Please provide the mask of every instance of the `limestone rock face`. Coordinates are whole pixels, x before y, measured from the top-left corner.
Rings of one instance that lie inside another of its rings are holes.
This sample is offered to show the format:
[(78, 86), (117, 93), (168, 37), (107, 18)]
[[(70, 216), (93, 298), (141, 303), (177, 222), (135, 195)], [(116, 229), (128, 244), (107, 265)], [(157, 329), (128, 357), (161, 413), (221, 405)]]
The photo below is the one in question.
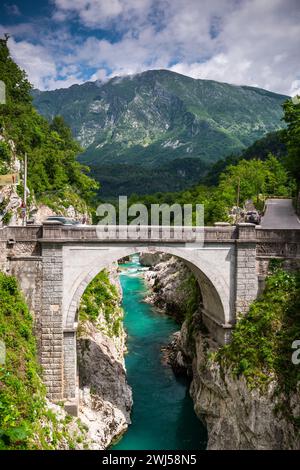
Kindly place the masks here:
[(42, 204), (38, 206), (40, 207), (36, 207), (34, 218), (36, 224), (41, 224), (49, 217), (55, 215), (55, 212), (49, 207), (43, 204)]
[[(2, 224), (2, 220), (6, 214), (10, 214), (11, 223), (15, 225), (21, 225), (22, 221), (19, 211), (22, 201), (16, 190), (16, 185), (10, 185), (0, 186), (0, 203), (1, 207), (0, 212), (0, 227)], [(3, 142), (7, 144), (11, 154), (11, 161), (9, 165), (6, 165), (5, 171), (8, 173), (20, 173), (21, 163), (17, 156), (15, 143), (10, 139), (5, 139), (4, 135), (0, 134), (0, 142)]]
[[(79, 326), (77, 345), (80, 395), (80, 411), (79, 416), (81, 420), (89, 429), (88, 433), (91, 444), (90, 449), (106, 449), (112, 441), (125, 432), (130, 422), (130, 414), (132, 406), (132, 391), (126, 380), (126, 373), (124, 357), (126, 350), (126, 336), (123, 326), (117, 336), (109, 336), (107, 332), (110, 331), (106, 324), (107, 321), (100, 308), (96, 324), (86, 321)], [(109, 278), (111, 283), (117, 287), (119, 302), (121, 299), (122, 292), (118, 276), (117, 264), (109, 267)], [(122, 315), (121, 309), (116, 308), (114, 315)]]
[(11, 213), (11, 219), (10, 221), (12, 225), (21, 225), (22, 221), (18, 211), (21, 206), (22, 200), (16, 191), (16, 187), (13, 185), (7, 185), (0, 188), (0, 203), (3, 208), (0, 215), (0, 220), (1, 222), (6, 213)]
[(151, 294), (145, 299), (148, 301), (180, 321), (180, 319), (184, 316), (186, 309), (186, 304), (189, 298), (190, 293), (188, 288), (187, 282), (191, 274), (189, 268), (180, 260), (174, 257), (167, 256), (169, 258), (161, 260), (144, 274), (146, 280), (151, 290)]
[(152, 267), (156, 265), (161, 262), (166, 261), (170, 258), (170, 255), (161, 253), (153, 252), (155, 253), (146, 252), (142, 252), (139, 257), (141, 266), (145, 266)]
[(41, 224), (50, 216), (56, 215), (60, 215), (80, 221), (84, 218), (88, 223), (92, 222), (89, 214), (87, 211), (83, 212), (78, 210), (71, 205), (67, 207), (63, 207), (60, 200), (58, 200), (58, 208), (56, 211), (44, 204), (36, 204), (34, 201), (30, 208), (30, 213), (31, 217), (34, 221), (35, 224)]
[[(52, 420), (46, 413), (41, 419), (39, 424), (42, 430), (47, 429), (47, 433), (43, 433), (43, 437), (50, 449), (57, 450), (70, 450), (71, 448), (77, 450), (82, 450), (90, 448), (93, 444), (93, 442), (89, 440), (87, 429), (80, 420), (67, 414), (62, 407), (55, 404), (46, 399), (46, 408), (53, 416)], [(45, 444), (37, 441), (38, 436), (34, 436), (33, 440), (39, 449)], [(56, 436), (56, 440), (52, 439)]]
[[(281, 398), (274, 398), (275, 382), (271, 383), (266, 393), (261, 393), (258, 389), (250, 390), (243, 376), (236, 378), (229, 369), (224, 370), (210, 355), (217, 350), (217, 346), (212, 339), (200, 332), (195, 332), (193, 354), (190, 345), (187, 341), (188, 337), (186, 322), (182, 328), (178, 346), (178, 358), (182, 359), (182, 353), (191, 360), (193, 377), (190, 392), (194, 402), (195, 411), (200, 419), (206, 424), (208, 432), (208, 449), (235, 450), (256, 449), (260, 450), (277, 449), (300, 449), (300, 437), (295, 434), (295, 429), (290, 420), (280, 413), (276, 414), (274, 409)], [(299, 390), (295, 392), (290, 401), (291, 413), (296, 416), (299, 405)]]
[(89, 427), (89, 436), (93, 442), (92, 449), (105, 449), (111, 442), (115, 438), (125, 432), (130, 422), (130, 413), (132, 405), (132, 395), (131, 390), (126, 380), (126, 372), (124, 364), (124, 360), (120, 358), (120, 354), (113, 341), (101, 332), (91, 323), (86, 323), (77, 344), (78, 352), (78, 359), (80, 383), (80, 419)]

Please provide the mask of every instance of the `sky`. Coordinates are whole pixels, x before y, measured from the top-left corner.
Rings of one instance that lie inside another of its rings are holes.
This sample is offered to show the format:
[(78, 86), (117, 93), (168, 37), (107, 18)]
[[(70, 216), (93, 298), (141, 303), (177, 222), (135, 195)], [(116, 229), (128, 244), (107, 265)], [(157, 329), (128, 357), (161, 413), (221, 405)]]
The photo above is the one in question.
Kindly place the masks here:
[(132, 75), (150, 69), (168, 69), (194, 78), (209, 79), (240, 85), (250, 85), (293, 96), (300, 93), (300, 0), (11, 0), (0, 0), (0, 37), (5, 33), (10, 33), (9, 46), (13, 57), (26, 72), (34, 87), (44, 90), (68, 87), (76, 83), (99, 80), (105, 81), (114, 76)]

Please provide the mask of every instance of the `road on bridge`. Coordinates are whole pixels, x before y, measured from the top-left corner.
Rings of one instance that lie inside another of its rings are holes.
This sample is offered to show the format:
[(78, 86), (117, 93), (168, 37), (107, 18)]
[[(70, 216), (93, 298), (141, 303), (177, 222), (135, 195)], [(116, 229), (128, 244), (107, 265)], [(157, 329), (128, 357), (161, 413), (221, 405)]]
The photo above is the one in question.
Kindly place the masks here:
[(293, 207), (291, 199), (268, 199), (266, 202), (266, 208), (264, 216), (262, 217), (260, 225), (264, 228), (277, 229), (300, 229), (300, 222), (297, 216)]

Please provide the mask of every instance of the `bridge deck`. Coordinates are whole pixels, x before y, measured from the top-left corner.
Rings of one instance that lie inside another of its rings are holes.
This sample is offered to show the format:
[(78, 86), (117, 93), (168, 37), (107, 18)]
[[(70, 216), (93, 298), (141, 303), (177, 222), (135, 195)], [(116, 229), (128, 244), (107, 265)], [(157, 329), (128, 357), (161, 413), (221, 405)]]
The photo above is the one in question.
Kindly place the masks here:
[(259, 243), (268, 242), (273, 243), (277, 242), (294, 243), (300, 243), (300, 223), (298, 228), (279, 228), (275, 229), (263, 226), (255, 226), (252, 224), (240, 224), (236, 226), (192, 227), (178, 227), (146, 226), (142, 227), (128, 226), (115, 226), (103, 227), (94, 225), (77, 227), (49, 224), (43, 224), (45, 225), (21, 227), (23, 226), (11, 226), (0, 229), (0, 240), (10, 243), (25, 241), (68, 243), (69, 242), (114, 243), (139, 243), (146, 242), (151, 244), (160, 242), (169, 243), (193, 243), (197, 242), (216, 243), (231, 243), (235, 241), (243, 242), (251, 240)]

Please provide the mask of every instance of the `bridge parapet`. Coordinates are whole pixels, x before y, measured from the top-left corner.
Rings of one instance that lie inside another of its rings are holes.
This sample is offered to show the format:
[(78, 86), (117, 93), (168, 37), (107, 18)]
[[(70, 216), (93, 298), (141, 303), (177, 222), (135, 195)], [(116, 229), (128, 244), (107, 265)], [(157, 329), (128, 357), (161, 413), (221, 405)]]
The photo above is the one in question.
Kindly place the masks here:
[(269, 229), (258, 227), (256, 229), (256, 236), (257, 246), (256, 253), (258, 258), (278, 258), (289, 259), (291, 258), (296, 259), (300, 259), (300, 230), (290, 229)]
[(300, 243), (300, 230), (290, 229), (275, 229), (263, 228), (259, 226), (256, 229), (256, 237), (258, 242), (263, 241), (270, 242), (274, 242), (278, 241), (290, 243)]
[(259, 243), (264, 242), (275, 242), (300, 243), (300, 230), (290, 229), (273, 229), (263, 228), (259, 226), (256, 227), (252, 224), (239, 224), (238, 226), (174, 227), (152, 226), (143, 226), (139, 227), (131, 226), (99, 226), (95, 225), (78, 227), (49, 224), (42, 225), (20, 226), (11, 226), (0, 229), (0, 241), (31, 241), (48, 240), (53, 242), (57, 241), (61, 242), (71, 240), (93, 240), (97, 241), (106, 240), (123, 240), (137, 238), (142, 241), (151, 240), (151, 235), (155, 241), (161, 239), (164, 241), (168, 238), (173, 241), (194, 241), (197, 236), (204, 234), (204, 239), (208, 241), (213, 240), (222, 241), (238, 239), (243, 240), (255, 240)]
[(29, 226), (10, 226), (0, 229), (0, 241), (37, 241), (42, 235), (43, 227), (40, 225), (33, 225)]
[(142, 226), (138, 227), (134, 226), (95, 226), (77, 227), (47, 224), (43, 226), (43, 233), (42, 240), (54, 242), (57, 241), (61, 242), (76, 241), (93, 241), (97, 242), (101, 241), (118, 242), (123, 241), (158, 242), (158, 241), (169, 242), (180, 242), (211, 241), (231, 241), (236, 238), (236, 228), (232, 226), (220, 227), (184, 227), (178, 226), (174, 227), (154, 226)]

